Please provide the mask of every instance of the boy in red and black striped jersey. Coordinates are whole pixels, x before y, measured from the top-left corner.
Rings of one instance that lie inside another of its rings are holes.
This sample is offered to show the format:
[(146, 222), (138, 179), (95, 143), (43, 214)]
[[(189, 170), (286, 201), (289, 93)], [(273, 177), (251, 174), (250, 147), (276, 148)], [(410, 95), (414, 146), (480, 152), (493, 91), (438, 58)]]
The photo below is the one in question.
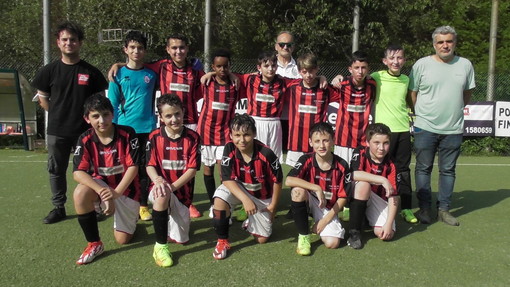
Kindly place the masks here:
[(339, 90), (340, 96), (340, 101), (336, 123), (335, 146), (334, 153), (349, 162), (352, 157), (352, 153), (354, 149), (361, 145), (366, 146), (365, 130), (368, 126), (372, 103), (376, 95), (376, 82), (372, 79), (365, 79), (369, 72), (369, 66), (367, 61), (368, 55), (360, 50), (352, 54), (349, 69), (351, 76), (345, 78), (340, 84)]
[(288, 96), (289, 114), (289, 133), (288, 148), (286, 164), (294, 167), (301, 155), (314, 151), (308, 143), (308, 137), (311, 127), (316, 123), (321, 122), (326, 120), (327, 108), (330, 102), (339, 102), (339, 95), (333, 88), (329, 87), (321, 90), (317, 74), (319, 69), (316, 55), (311, 54), (304, 54), (297, 59), (298, 70), (302, 78), (298, 80), (297, 84), (290, 86), (287, 91)]
[(255, 139), (256, 131), (255, 121), (247, 114), (235, 116), (230, 125), (230, 136), (232, 141), (225, 146), (221, 165), (222, 184), (218, 187), (214, 195), (213, 223), (218, 239), (213, 255), (214, 259), (222, 259), (226, 257), (227, 251), (230, 247), (228, 240), (229, 234), (229, 219), (232, 211), (237, 204), (242, 204), (249, 218), (243, 222), (243, 228), (252, 234), (258, 243), (266, 243), (272, 232), (272, 223), (276, 210), (282, 186), (282, 170), (278, 158), (269, 147)]
[(294, 221), (299, 233), (298, 244), (296, 252), (301, 255), (310, 255), (311, 252), (307, 204), (315, 221), (313, 232), (320, 235), (322, 240), (327, 248), (338, 248), (345, 232), (337, 216), (347, 202), (347, 197), (350, 185), (351, 174), (347, 162), (332, 153), (334, 132), (330, 124), (321, 121), (311, 127), (308, 138), (309, 145), (313, 148), (313, 152), (301, 156), (295, 166), (289, 173), (286, 179), (286, 185), (292, 187), (291, 193)]
[(189, 207), (192, 201), (194, 189), (194, 178), (200, 167), (200, 137), (196, 132), (183, 126), (183, 104), (177, 95), (171, 94), (166, 94), (157, 99), (157, 106), (160, 117), (165, 124), (150, 134), (146, 149), (147, 167), (147, 173), (152, 180), (152, 184), (149, 199), (153, 204), (153, 222), (156, 239), (153, 255), (157, 265), (164, 267), (170, 267), (173, 263), (168, 247), (168, 240), (183, 244), (189, 241), (189, 230), (190, 224)]
[(222, 156), (224, 147), (230, 138), (229, 124), (235, 113), (235, 106), (239, 98), (239, 93), (236, 89), (234, 84), (230, 81), (230, 60), (231, 56), (229, 52), (225, 50), (216, 50), (211, 57), (212, 69), (215, 73), (210, 82), (201, 86), (203, 98), (203, 104), (198, 123), (198, 133), (200, 134), (202, 143), (202, 161), (204, 165), (204, 182), (211, 204), (210, 212), (209, 216), (212, 218), (213, 203), (213, 198), (216, 187), (214, 175), (214, 168), (215, 164), (219, 164)]
[(375, 235), (382, 240), (391, 240), (396, 230), (395, 219), (397, 213), (400, 200), (398, 189), (400, 181), (400, 176), (395, 165), (390, 159), (389, 152), (391, 131), (386, 125), (379, 123), (368, 125), (366, 132), (366, 147), (362, 146), (358, 147), (354, 152), (351, 162), (352, 176), (355, 182), (353, 197), (350, 203), (350, 235), (348, 243), (352, 248), (357, 249), (363, 248), (360, 236), (360, 232), (365, 215), (370, 225), (373, 226)]
[(95, 202), (102, 201), (105, 206), (104, 212), (108, 215), (114, 214), (114, 237), (119, 244), (125, 244), (130, 241), (135, 231), (138, 218), (140, 189), (138, 178), (139, 152), (139, 143), (132, 128), (113, 124), (113, 108), (109, 100), (101, 95), (94, 95), (86, 100), (84, 107), (84, 118), (92, 127), (81, 135), (77, 143), (73, 159), (74, 169), (73, 175), (78, 184), (74, 192), (74, 204), (80, 225), (88, 242), (88, 246), (78, 260), (76, 264), (88, 264), (105, 250), (100, 239), (95, 208)]

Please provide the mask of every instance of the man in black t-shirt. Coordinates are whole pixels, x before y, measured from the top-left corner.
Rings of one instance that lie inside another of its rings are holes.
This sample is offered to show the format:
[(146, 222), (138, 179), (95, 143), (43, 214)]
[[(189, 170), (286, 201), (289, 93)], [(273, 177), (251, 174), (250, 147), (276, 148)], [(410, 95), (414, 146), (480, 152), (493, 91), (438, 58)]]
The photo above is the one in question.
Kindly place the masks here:
[(103, 93), (108, 84), (101, 72), (95, 67), (80, 59), (79, 51), (83, 43), (84, 35), (83, 29), (75, 23), (67, 21), (60, 24), (56, 29), (57, 44), (61, 52), (61, 59), (48, 64), (39, 70), (32, 84), (37, 90), (38, 99), (42, 108), (48, 112), (47, 140), (48, 150), (48, 169), (52, 194), (52, 201), (54, 208), (42, 222), (49, 224), (58, 222), (66, 217), (65, 207), (67, 186), (66, 175), (71, 149), (76, 143), (78, 136), (87, 129), (87, 125), (83, 118), (83, 106), (85, 99), (96, 93)]

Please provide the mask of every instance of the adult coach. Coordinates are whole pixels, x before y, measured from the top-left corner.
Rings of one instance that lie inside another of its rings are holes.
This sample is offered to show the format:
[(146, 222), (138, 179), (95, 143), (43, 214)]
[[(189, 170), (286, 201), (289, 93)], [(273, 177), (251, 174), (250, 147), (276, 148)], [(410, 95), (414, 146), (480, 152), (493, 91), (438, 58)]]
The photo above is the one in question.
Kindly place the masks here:
[(50, 224), (58, 222), (66, 217), (65, 205), (67, 198), (66, 194), (67, 188), (66, 172), (72, 147), (76, 144), (79, 135), (89, 127), (83, 118), (83, 105), (86, 99), (95, 93), (103, 93), (109, 84), (98, 69), (81, 59), (79, 54), (84, 38), (84, 32), (81, 26), (68, 20), (57, 26), (55, 35), (57, 39), (57, 45), (61, 52), (61, 59), (48, 64), (39, 70), (32, 83), (36, 89), (41, 107), (48, 112), (47, 141), (48, 151), (48, 169), (54, 209), (44, 218), (43, 223)]
[(416, 215), (422, 224), (427, 224), (431, 223), (431, 174), (436, 152), (438, 153), (439, 163), (439, 187), (437, 199), (438, 220), (453, 226), (458, 226), (460, 222), (449, 212), (454, 187), (456, 162), (460, 153), (460, 148), (462, 141), (464, 118), (463, 109), (470, 100), (475, 83), (473, 66), (470, 61), (454, 54), (457, 42), (457, 34), (453, 27), (447, 26), (437, 27), (432, 36), (435, 54), (419, 59), (414, 65), (411, 72), (409, 88), (415, 111), (416, 118), (414, 131), (416, 158), (415, 178), (417, 195), (420, 209)]
[(281, 31), (277, 36), (275, 44), (275, 50), (277, 53), (277, 59), (278, 65), (276, 73), (280, 76), (293, 79), (297, 79), (301, 77), (298, 71), (297, 64), (292, 55), (295, 48), (294, 36), (290, 32), (286, 31)]

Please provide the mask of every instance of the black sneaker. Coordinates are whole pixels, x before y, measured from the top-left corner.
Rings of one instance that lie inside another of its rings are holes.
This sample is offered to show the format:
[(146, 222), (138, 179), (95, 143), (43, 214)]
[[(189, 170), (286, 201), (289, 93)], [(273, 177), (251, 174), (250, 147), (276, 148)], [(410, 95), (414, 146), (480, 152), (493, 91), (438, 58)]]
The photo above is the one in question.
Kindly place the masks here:
[(50, 211), (48, 215), (43, 219), (43, 223), (47, 224), (51, 224), (59, 222), (66, 218), (66, 213), (65, 208), (61, 207), (62, 208), (56, 207), (54, 209)]
[(456, 218), (448, 211), (442, 210), (438, 210), (438, 220), (443, 222), (446, 224), (453, 226), (459, 226), (460, 224)]
[(418, 212), (415, 215), (418, 220), (423, 224), (430, 224), (431, 222), (430, 209), (422, 208), (420, 208)]
[(349, 231), (350, 236), (347, 242), (350, 247), (354, 249), (361, 249), (363, 246), (361, 240), (360, 231), (354, 229)]

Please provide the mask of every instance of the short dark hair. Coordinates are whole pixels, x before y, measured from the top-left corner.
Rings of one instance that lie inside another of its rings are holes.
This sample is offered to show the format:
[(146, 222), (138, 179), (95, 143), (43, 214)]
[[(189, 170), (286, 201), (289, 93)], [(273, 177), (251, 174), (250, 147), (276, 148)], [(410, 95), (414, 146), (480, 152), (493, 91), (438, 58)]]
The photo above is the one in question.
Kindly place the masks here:
[(168, 106), (179, 107), (182, 111), (183, 109), (183, 104), (180, 98), (175, 94), (164, 94), (157, 99), (157, 104), (156, 102), (157, 108), (159, 113), (161, 113), (161, 110), (164, 105), (170, 105)]
[(367, 141), (370, 141), (373, 136), (377, 134), (383, 135), (387, 135), (389, 137), (391, 136), (391, 132), (390, 128), (386, 125), (382, 123), (375, 123), (368, 125), (368, 126), (365, 132)]
[(329, 123), (325, 122), (318, 122), (312, 126), (309, 132), (309, 138), (311, 139), (314, 133), (325, 133), (329, 134), (333, 139), (335, 135), (335, 133), (332, 127)]
[(231, 52), (226, 49), (216, 49), (211, 55), (211, 63), (214, 63), (214, 59), (217, 57), (223, 57), (227, 58), (229, 63), (230, 63), (231, 57)]
[(230, 123), (230, 131), (238, 130), (245, 131), (251, 130), (252, 132), (256, 134), (256, 128), (255, 121), (252, 117), (247, 114), (236, 114)]
[(57, 25), (55, 33), (56, 38), (59, 39), (61, 31), (68, 31), (68, 32), (77, 36), (79, 41), (80, 41), (84, 40), (85, 36), (84, 31), (82, 26), (74, 22), (70, 21), (63, 21)]
[(273, 51), (265, 51), (261, 53), (260, 53), (258, 57), (258, 65), (262, 65), (264, 63), (269, 61), (275, 63), (277, 63), (277, 56), (275, 52)]
[(368, 63), (368, 54), (363, 51), (357, 50), (359, 51), (353, 52), (350, 58), (350, 63), (351, 65), (357, 61), (360, 62), (364, 62)]
[(88, 116), (90, 112), (95, 111), (100, 111), (98, 112), (107, 111), (114, 112), (114, 109), (109, 99), (103, 95), (98, 93), (91, 96), (86, 99), (84, 105), (84, 116)]
[(124, 47), (128, 47), (128, 44), (132, 41), (142, 44), (145, 50), (147, 47), (147, 39), (140, 31), (132, 30), (127, 33), (124, 44)]
[(189, 42), (187, 37), (181, 34), (171, 34), (173, 35), (169, 35), (166, 40), (166, 45), (168, 46), (170, 38), (171, 39), (177, 39), (183, 41), (187, 47), (189, 44)]
[(386, 57), (391, 53), (389, 52), (404, 51), (404, 49), (402, 45), (398, 44), (389, 44), (385, 50), (384, 53), (384, 57)]

